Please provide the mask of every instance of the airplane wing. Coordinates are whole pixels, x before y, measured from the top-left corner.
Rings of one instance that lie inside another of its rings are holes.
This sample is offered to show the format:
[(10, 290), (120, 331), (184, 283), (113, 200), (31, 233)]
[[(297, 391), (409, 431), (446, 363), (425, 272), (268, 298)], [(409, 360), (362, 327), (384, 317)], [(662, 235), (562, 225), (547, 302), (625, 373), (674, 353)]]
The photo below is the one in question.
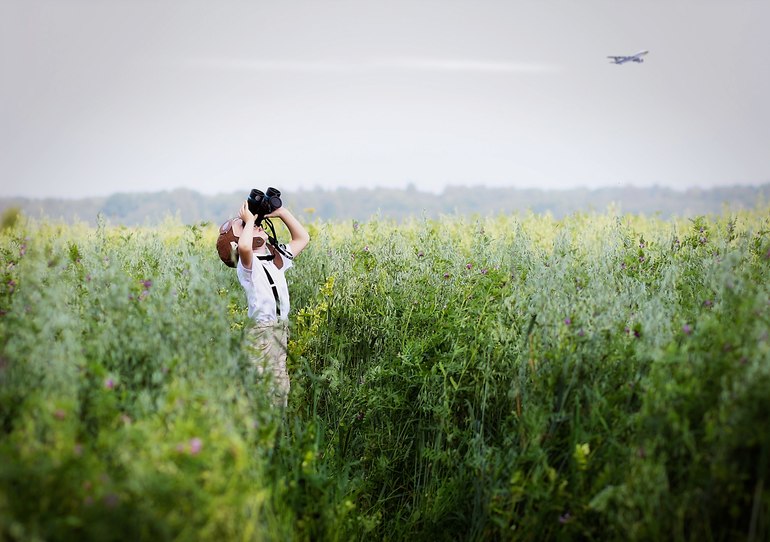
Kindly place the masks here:
[(620, 64), (631, 61), (636, 62), (643, 62), (643, 59), (641, 57), (649, 53), (648, 49), (629, 56), (614, 56), (610, 55), (606, 57), (613, 60), (611, 61), (616, 64)]

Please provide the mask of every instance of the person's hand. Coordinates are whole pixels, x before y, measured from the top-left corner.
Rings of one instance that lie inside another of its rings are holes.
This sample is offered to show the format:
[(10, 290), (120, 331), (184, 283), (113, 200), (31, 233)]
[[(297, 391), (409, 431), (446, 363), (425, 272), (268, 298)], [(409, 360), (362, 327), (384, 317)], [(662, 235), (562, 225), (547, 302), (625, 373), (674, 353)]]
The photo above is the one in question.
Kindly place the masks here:
[(248, 207), (248, 202), (245, 200), (239, 212), (239, 216), (245, 223), (254, 222), (255, 217), (250, 211)]
[(272, 212), (264, 216), (266, 217), (263, 218), (272, 218), (276, 217), (281, 218), (284, 211), (284, 207), (279, 207)]

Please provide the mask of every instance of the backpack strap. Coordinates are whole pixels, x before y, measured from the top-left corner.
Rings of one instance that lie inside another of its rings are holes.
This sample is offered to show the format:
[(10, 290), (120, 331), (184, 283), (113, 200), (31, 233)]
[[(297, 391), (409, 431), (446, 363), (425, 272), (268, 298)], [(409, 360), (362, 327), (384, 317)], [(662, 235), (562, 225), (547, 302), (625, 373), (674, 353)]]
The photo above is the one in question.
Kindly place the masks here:
[(265, 273), (270, 285), (272, 289), (275, 300), (276, 312), (276, 318), (280, 320), (280, 301), (278, 292), (277, 287), (274, 282), (272, 277), (268, 271), (265, 266), (260, 264)]

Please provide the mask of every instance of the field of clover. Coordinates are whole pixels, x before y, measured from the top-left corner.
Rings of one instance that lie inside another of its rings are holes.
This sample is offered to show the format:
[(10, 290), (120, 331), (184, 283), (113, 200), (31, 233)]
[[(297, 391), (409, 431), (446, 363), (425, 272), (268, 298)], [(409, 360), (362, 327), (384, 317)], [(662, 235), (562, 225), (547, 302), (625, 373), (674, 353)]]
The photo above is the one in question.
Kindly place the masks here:
[(5, 213), (0, 236), (0, 540), (19, 540), (766, 540), (770, 533), (770, 430), (770, 212), (764, 209), (683, 220), (602, 213), (576, 214), (560, 220), (533, 214), (507, 216), (307, 223), (313, 241), (287, 274), (292, 295), (289, 365), (292, 389), (286, 413), (271, 407), (266, 382), (249, 363), (245, 341), (245, 297), (233, 270), (223, 266), (215, 251), (216, 224), (183, 225), (171, 220), (154, 228), (68, 225)]

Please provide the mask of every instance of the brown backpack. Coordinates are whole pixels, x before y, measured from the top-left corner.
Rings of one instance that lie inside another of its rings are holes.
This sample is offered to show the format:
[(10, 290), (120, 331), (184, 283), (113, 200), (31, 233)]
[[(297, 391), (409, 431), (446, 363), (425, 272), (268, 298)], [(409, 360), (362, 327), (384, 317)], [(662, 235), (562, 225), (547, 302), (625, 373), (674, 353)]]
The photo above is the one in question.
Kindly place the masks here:
[[(239, 218), (231, 218), (222, 224), (219, 229), (219, 234), (216, 245), (219, 256), (224, 263), (230, 267), (235, 268), (238, 261), (238, 240), (243, 229), (243, 221)], [(275, 266), (280, 270), (283, 266), (283, 262), (281, 254), (272, 244), (268, 243), (268, 249), (273, 256)], [(254, 251), (264, 244), (264, 240), (255, 236), (252, 246)]]

